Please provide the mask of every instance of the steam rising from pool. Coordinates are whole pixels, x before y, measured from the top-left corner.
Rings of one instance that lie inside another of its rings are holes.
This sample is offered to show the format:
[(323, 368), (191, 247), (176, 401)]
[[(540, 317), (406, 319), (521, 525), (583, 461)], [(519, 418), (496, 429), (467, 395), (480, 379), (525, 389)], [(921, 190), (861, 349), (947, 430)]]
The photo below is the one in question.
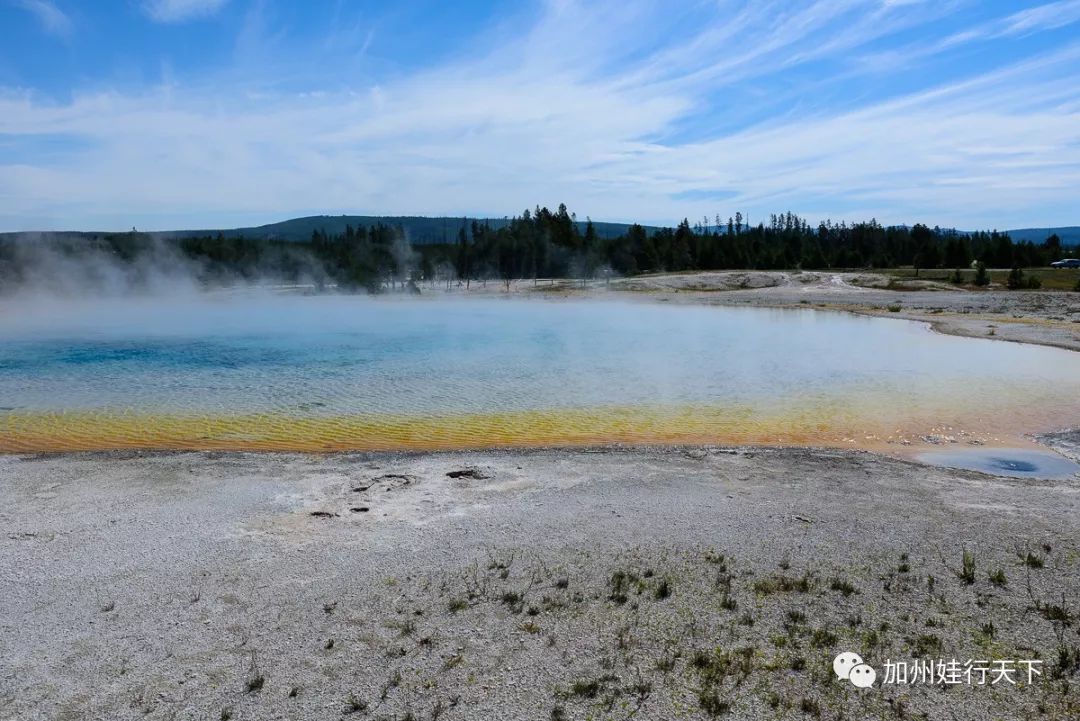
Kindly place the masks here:
[(249, 289), (213, 295), (0, 305), (0, 451), (118, 448), (346, 449), (443, 448), (623, 442), (730, 442), (876, 446), (938, 433), (965, 442), (990, 442), (1005, 435), (1077, 425), (1080, 415), (1080, 357), (1060, 350), (939, 336), (920, 324), (807, 311), (671, 307), (658, 304), (503, 300), (389, 300), (352, 296), (286, 296)]

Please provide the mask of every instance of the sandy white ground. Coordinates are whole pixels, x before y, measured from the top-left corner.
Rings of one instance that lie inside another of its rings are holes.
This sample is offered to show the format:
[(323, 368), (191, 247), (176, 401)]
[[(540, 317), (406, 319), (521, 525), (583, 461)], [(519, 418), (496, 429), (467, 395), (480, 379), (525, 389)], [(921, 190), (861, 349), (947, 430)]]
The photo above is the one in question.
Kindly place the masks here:
[[(0, 600), (0, 719), (658, 718), (920, 718), (1025, 718), (1043, 708), (1043, 718), (1076, 718), (1080, 649), (1076, 627), (1080, 550), (1080, 481), (1032, 482), (931, 468), (858, 452), (699, 448), (394, 455), (103, 454), (0, 458), (0, 573), (5, 591)], [(1045, 675), (1032, 686), (856, 689), (831, 677), (831, 660), (841, 650), (855, 650), (881, 669), (885, 660), (917, 656), (1042, 659)], [(972, 584), (962, 579), (964, 550), (973, 555)]]

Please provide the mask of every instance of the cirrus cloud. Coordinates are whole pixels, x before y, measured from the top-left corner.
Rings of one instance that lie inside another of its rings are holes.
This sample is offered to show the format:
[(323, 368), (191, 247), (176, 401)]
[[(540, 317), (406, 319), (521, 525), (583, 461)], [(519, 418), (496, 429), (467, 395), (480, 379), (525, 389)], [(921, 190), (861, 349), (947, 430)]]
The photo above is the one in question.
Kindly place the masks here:
[(182, 22), (215, 14), (225, 5), (228, 0), (146, 0), (143, 6), (145, 11), (150, 18), (158, 22), (169, 23)]
[(45, 31), (51, 34), (59, 36), (69, 36), (73, 30), (73, 24), (70, 18), (54, 3), (49, 0), (15, 0), (14, 4), (35, 16)]

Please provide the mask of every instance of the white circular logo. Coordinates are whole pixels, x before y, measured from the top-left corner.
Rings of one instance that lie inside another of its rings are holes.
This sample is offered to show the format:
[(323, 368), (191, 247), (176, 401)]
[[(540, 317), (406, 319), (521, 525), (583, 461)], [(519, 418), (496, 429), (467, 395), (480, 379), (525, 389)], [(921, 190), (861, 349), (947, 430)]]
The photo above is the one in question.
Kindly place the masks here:
[(848, 680), (851, 669), (858, 665), (863, 664), (863, 659), (857, 654), (850, 652), (845, 652), (836, 656), (833, 662), (833, 668), (839, 680)]
[(833, 662), (833, 669), (839, 680), (848, 680), (855, 686), (859, 688), (869, 688), (876, 682), (876, 671), (864, 661), (858, 654), (851, 652), (843, 652), (836, 656)]
[(868, 688), (872, 686), (876, 679), (876, 670), (864, 663), (858, 665), (851, 669), (849, 678), (853, 685), (859, 688)]

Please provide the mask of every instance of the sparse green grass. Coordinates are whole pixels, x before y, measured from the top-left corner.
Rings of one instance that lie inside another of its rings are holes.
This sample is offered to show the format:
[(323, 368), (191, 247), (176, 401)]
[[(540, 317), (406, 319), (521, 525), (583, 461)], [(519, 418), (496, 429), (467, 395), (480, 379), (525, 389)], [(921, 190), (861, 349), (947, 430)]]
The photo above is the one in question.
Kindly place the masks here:
[(1047, 620), (1052, 622), (1059, 623), (1064, 626), (1070, 626), (1073, 621), (1073, 615), (1066, 606), (1063, 599), (1061, 605), (1055, 604), (1037, 603), (1036, 606), (1041, 615)]
[(383, 684), (380, 693), (380, 700), (385, 701), (388, 697), (390, 693), (400, 685), (402, 678), (401, 671), (395, 670), (387, 680)]
[[(690, 717), (712, 718), (742, 712), (749, 696), (775, 710), (766, 718), (853, 718), (819, 685), (836, 650), (854, 650), (871, 659), (901, 653), (918, 658), (937, 657), (953, 649), (959, 636), (988, 657), (1014, 651), (1014, 617), (1007, 607), (1017, 610), (1013, 593), (989, 593), (990, 586), (1006, 587), (1005, 571), (999, 565), (1012, 554), (1026, 565), (1029, 555), (1058, 571), (1074, 561), (1070, 546), (1051, 554), (1049, 546), (1023, 542), (1006, 551), (979, 544), (978, 557), (965, 549), (959, 569), (943, 556), (942, 564), (966, 584), (975, 584), (980, 573), (982, 585), (936, 584), (925, 572), (921, 558), (911, 564), (907, 554), (881, 556), (881, 565), (836, 566), (816, 558), (813, 571), (784, 557), (756, 566), (739, 563), (737, 568), (722, 554), (693, 551), (681, 556), (631, 557), (582, 573), (571, 571), (576, 589), (567, 593), (566, 569), (519, 563), (505, 579), (499, 566), (457, 588), (443, 582), (432, 614), (418, 630), (410, 618), (421, 603), (412, 590), (389, 627), (420, 640), (384, 639), (383, 652), (395, 646), (386, 683), (366, 691), (371, 705), (355, 706), (349, 699), (337, 716), (377, 712), (397, 720), (415, 697), (414, 678), (431, 688), (450, 689), (465, 676), (475, 685), (485, 669), (482, 651), (473, 668), (458, 669), (465, 661), (455, 627), (487, 621), (471, 617), (489, 614), (532, 652), (561, 654), (567, 668), (548, 699), (551, 718), (661, 718), (674, 702)], [(1078, 612), (1070, 595), (1046, 604), (1047, 586), (1035, 583), (1040, 594), (1018, 609), (1046, 631), (1052, 623), (1058, 642), (1032, 641), (1032, 649), (1045, 660), (1047, 694), (1074, 689), (1080, 661), (1075, 632)], [(581, 618), (590, 618), (586, 633), (599, 647), (586, 657), (567, 657), (583, 628), (573, 626)], [(419, 719), (447, 718), (457, 702), (436, 702), (433, 695)], [(413, 658), (433, 658), (437, 671), (426, 680), (414, 674)], [(900, 712), (893, 702), (888, 717), (920, 718), (919, 702)], [(467, 608), (472, 612), (437, 629), (433, 626), (440, 610), (448, 617)], [(890, 623), (878, 623), (881, 608), (897, 601)], [(1053, 716), (1059, 709), (1051, 699), (1047, 718), (1073, 718), (1068, 714)], [(893, 581), (885, 591), (873, 580), (887, 576)], [(1048, 581), (1054, 577), (1046, 571), (1031, 580)], [(687, 620), (686, 628), (669, 623), (676, 617)], [(520, 609), (522, 616), (509, 616), (504, 607)], [(770, 685), (781, 677), (784, 688)]]
[(786, 593), (791, 592), (807, 593), (811, 591), (814, 585), (813, 575), (808, 570), (803, 576), (796, 578), (785, 575), (776, 575), (757, 580), (753, 584), (753, 591), (762, 597), (782, 592)]
[(858, 592), (856, 588), (849, 582), (845, 579), (838, 577), (834, 577), (830, 579), (830, 589), (832, 590), (841, 592), (845, 597), (850, 596)]
[(1051, 678), (1058, 679), (1063, 679), (1076, 674), (1080, 672), (1080, 646), (1070, 648), (1062, 643), (1057, 650), (1057, 653), (1050, 671)]
[(825, 629), (815, 629), (811, 636), (810, 642), (813, 647), (820, 648), (829, 648), (835, 646), (838, 642), (838, 637), (833, 633)]
[(937, 635), (931, 634), (922, 634), (911, 640), (912, 648), (912, 655), (916, 658), (930, 657), (939, 653), (942, 648), (942, 641)]
[[(1023, 271), (1025, 277), (1038, 279), (1043, 290), (1057, 290), (1072, 291), (1080, 282), (1080, 269), (1027, 268)], [(876, 271), (898, 280), (890, 285), (890, 289), (899, 290), (915, 289), (919, 286), (909, 286), (902, 281), (916, 279), (914, 268), (896, 268)], [(954, 269), (920, 269), (917, 280), (928, 280), (955, 284)], [(990, 269), (988, 273), (991, 283), (1000, 286), (1005, 286), (1011, 269)], [(964, 286), (974, 286), (976, 270), (970, 269), (960, 269), (959, 273)]]
[(345, 709), (345, 714), (350, 714), (359, 713), (367, 710), (368, 706), (368, 702), (365, 700), (354, 695), (350, 695), (346, 700)]
[(577, 679), (571, 686), (569, 691), (570, 695), (582, 698), (592, 699), (597, 697), (605, 685), (618, 679), (610, 674), (598, 677)]
[(387, 625), (391, 628), (397, 630), (399, 634), (403, 637), (412, 635), (416, 629), (415, 621), (411, 619), (407, 619), (402, 621), (392, 621)]
[(631, 581), (631, 576), (622, 570), (618, 570), (613, 573), (609, 580), (609, 591), (608, 599), (613, 602), (619, 605), (625, 604), (628, 599), (628, 592)]
[(720, 698), (718, 694), (714, 691), (702, 689), (698, 694), (698, 700), (700, 708), (707, 714), (714, 717), (728, 713), (731, 707), (730, 703)]
[(1044, 558), (1030, 551), (1029, 550), (1026, 554), (1021, 556), (1023, 564), (1029, 568), (1038, 569), (1042, 569), (1045, 564)]

